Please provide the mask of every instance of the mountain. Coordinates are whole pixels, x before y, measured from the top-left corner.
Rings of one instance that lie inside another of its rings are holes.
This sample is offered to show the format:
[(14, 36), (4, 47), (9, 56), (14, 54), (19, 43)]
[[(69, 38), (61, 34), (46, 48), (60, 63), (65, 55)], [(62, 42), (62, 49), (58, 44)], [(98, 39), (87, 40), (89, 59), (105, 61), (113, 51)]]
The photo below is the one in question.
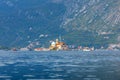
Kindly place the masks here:
[[(13, 0), (0, 0), (1, 1), (0, 6), (0, 37), (1, 35), (0, 41), (0, 45), (7, 46), (25, 46), (29, 44), (31, 42), (40, 41), (40, 43), (44, 43), (45, 42), (44, 40), (48, 39), (48, 40), (52, 39), (58, 35), (59, 33), (63, 34), (60, 32), (64, 30), (59, 27), (60, 23), (61, 25), (62, 19), (63, 14), (64, 16), (65, 10), (66, 9), (64, 5), (64, 4), (59, 3), (58, 5), (56, 2), (48, 0)], [(46, 38), (47, 37), (49, 38)]]
[[(71, 44), (77, 43), (77, 45), (90, 46), (97, 46), (95, 47), (107, 46), (112, 43), (119, 43), (120, 41), (120, 4), (119, 6), (120, 2), (119, 0), (85, 0), (65, 0), (65, 4), (67, 9), (65, 10), (67, 10), (63, 18), (64, 20), (61, 25), (67, 32), (66, 36), (65, 34), (65, 39), (70, 41), (67, 42), (69, 43), (73, 43)], [(71, 4), (68, 4), (69, 3)]]
[(49, 41), (59, 37), (59, 35), (62, 35), (62, 37), (67, 44), (72, 45), (72, 44), (86, 46), (93, 46), (98, 47), (103, 46), (107, 46), (112, 43), (119, 43), (120, 41), (120, 1), (118, 0), (0, 0), (0, 37), (1, 35), (0, 41), (0, 45), (4, 46), (17, 47), (23, 47), (29, 45), (29, 43), (34, 42), (40, 43), (40, 45), (49, 44)]

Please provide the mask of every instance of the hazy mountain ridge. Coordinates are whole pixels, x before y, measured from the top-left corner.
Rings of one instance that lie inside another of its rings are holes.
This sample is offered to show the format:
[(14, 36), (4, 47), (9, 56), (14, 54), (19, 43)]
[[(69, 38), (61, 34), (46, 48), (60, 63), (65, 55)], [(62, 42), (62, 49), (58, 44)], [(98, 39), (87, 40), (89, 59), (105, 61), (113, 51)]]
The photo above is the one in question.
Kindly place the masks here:
[(103, 46), (112, 43), (116, 43), (120, 41), (120, 1), (118, 0), (67, 0), (22, 0), (24, 1), (18, 0), (0, 0), (1, 1), (0, 6), (0, 34), (1, 38), (0, 41), (0, 45), (15, 46), (25, 46), (29, 44), (29, 42), (34, 41), (39, 41), (45, 43), (52, 39), (56, 38), (60, 35), (62, 34), (62, 36), (64, 39), (68, 44), (72, 44), (88, 46), (98, 46), (96, 45)]
[[(58, 34), (62, 31), (61, 30), (59, 27), (61, 21), (62, 23), (62, 17), (65, 11), (64, 5), (62, 4), (58, 4), (51, 2), (48, 0), (34, 0), (36, 1), (30, 0), (32, 1), (28, 0), (21, 1), (17, 0), (7, 0), (3, 1), (0, 2), (2, 2), (0, 6), (0, 12), (2, 12), (0, 18), (1, 18), (0, 22), (1, 30), (0, 36), (2, 36), (0, 40), (1, 44), (4, 45), (8, 45), (12, 46), (19, 45), (22, 43), (20, 42), (24, 43), (24, 47), (25, 46), (27, 42), (28, 45), (28, 41), (33, 41), (40, 38), (39, 36), (43, 34), (45, 35), (49, 35), (51, 39), (52, 38), (59, 35), (56, 34)], [(12, 4), (12, 6), (8, 6), (11, 4)], [(55, 35), (54, 33), (55, 31)]]

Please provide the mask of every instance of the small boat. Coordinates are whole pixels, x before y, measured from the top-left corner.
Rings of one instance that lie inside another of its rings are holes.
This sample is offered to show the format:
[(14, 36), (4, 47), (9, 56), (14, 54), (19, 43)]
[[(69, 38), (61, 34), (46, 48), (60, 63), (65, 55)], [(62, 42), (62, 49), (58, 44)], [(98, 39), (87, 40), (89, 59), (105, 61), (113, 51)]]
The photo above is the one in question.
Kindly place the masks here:
[(94, 46), (93, 48), (85, 47), (81, 50), (84, 51), (93, 51), (94, 50)]

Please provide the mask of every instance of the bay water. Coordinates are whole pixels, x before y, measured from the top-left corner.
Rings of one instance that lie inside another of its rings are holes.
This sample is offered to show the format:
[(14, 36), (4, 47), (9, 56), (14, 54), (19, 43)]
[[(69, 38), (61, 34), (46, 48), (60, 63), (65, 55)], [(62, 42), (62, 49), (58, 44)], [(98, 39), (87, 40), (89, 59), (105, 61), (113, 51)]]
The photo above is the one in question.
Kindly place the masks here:
[(44, 52), (24, 51), (2, 51), (1, 49), (0, 54), (0, 80), (120, 80), (120, 51), (107, 51), (103, 50), (97, 51), (91, 51), (87, 52), (79, 51), (48, 51)]

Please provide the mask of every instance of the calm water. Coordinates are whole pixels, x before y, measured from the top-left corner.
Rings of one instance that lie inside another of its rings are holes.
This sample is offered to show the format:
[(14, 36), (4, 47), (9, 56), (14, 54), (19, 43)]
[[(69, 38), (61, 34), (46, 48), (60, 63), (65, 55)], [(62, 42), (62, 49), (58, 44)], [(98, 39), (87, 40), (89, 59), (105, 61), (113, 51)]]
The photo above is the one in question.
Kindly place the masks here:
[(75, 51), (62, 51), (54, 52), (56, 51), (46, 52), (22, 52), (4, 51), (0, 51), (0, 80), (120, 80), (120, 51), (93, 51), (89, 52)]

